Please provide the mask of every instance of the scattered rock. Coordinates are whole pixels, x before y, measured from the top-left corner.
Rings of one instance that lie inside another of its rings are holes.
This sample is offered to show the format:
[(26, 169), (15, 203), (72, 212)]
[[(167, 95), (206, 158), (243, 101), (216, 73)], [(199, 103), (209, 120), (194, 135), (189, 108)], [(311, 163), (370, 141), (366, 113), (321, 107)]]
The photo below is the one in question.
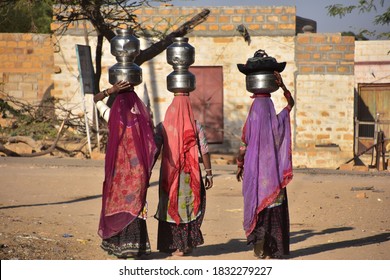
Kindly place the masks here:
[(353, 187), (352, 186), (351, 191), (361, 191), (370, 190), (374, 190), (374, 187), (372, 186), (368, 186), (370, 187)]
[(358, 193), (356, 196), (356, 198), (363, 199), (368, 198), (365, 192), (360, 192), (362, 193)]

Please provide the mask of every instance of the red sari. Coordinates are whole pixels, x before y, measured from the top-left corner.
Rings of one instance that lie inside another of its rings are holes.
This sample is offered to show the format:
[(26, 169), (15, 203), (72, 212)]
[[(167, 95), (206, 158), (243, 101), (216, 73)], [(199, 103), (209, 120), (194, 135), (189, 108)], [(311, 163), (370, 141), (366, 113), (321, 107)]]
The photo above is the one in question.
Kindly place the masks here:
[(196, 216), (199, 210), (200, 202), (200, 186), (199, 149), (197, 141), (197, 131), (195, 122), (189, 98), (188, 96), (175, 96), (166, 113), (163, 125), (164, 128), (163, 133), (164, 143), (161, 166), (160, 187), (169, 195), (169, 200), (168, 213), (177, 224), (181, 223), (181, 218), (178, 212), (178, 205), (177, 201), (179, 185), (180, 174), (185, 173), (189, 174), (190, 178), (190, 185), (194, 198), (194, 215)]
[[(171, 104), (168, 108), (163, 122), (157, 127), (158, 132), (155, 138), (161, 138), (157, 142), (160, 148), (162, 144), (162, 157), (160, 173), (159, 206), (155, 217), (159, 220), (158, 231), (158, 242), (157, 247), (159, 251), (168, 253), (178, 250), (185, 253), (189, 252), (194, 248), (204, 243), (203, 237), (200, 229), (204, 217), (206, 201), (205, 190), (201, 177), (201, 173), (199, 165), (199, 143), (198, 139), (200, 134), (194, 118), (189, 98), (188, 96), (175, 96)], [(203, 154), (207, 149), (201, 149)]]

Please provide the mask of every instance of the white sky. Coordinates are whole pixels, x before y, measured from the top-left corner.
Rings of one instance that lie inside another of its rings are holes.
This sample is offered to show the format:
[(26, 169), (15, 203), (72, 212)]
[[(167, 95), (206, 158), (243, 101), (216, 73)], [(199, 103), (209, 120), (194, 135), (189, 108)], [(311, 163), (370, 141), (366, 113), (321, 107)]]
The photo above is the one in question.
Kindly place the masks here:
[(390, 31), (390, 25), (382, 26), (373, 25), (375, 15), (383, 13), (390, 4), (390, 0), (384, 0), (385, 7), (380, 7), (380, 0), (376, 0), (378, 11), (377, 13), (366, 14), (359, 14), (357, 11), (342, 18), (336, 17), (330, 17), (327, 13), (326, 6), (333, 4), (356, 5), (359, 0), (175, 0), (168, 2), (176, 6), (198, 6), (202, 7), (221, 6), (296, 6), (298, 16), (311, 19), (317, 21), (317, 33), (328, 33), (350, 31), (357, 33), (361, 30), (365, 29), (379, 33)]

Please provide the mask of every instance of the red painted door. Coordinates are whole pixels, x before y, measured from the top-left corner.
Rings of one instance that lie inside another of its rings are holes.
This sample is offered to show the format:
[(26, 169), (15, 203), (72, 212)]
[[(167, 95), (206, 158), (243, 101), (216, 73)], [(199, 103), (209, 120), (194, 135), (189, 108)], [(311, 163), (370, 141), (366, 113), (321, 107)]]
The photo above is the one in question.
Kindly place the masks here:
[(198, 67), (190, 67), (189, 71), (196, 76), (196, 89), (190, 93), (190, 97), (195, 117), (199, 121), (200, 121), (205, 128), (206, 132), (206, 136), (209, 143), (223, 143), (223, 74), (222, 67), (218, 66), (200, 66)]

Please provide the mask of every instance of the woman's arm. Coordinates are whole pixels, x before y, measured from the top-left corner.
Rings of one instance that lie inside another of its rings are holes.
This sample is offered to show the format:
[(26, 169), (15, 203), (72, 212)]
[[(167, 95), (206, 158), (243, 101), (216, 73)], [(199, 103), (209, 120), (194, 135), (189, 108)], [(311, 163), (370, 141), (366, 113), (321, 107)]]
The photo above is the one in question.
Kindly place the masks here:
[(106, 105), (106, 103), (105, 102), (107, 102), (108, 98), (107, 97), (105, 101), (104, 103), (102, 100), (97, 101), (96, 103), (96, 107), (103, 119), (107, 122), (108, 122), (110, 113), (110, 107)]
[(294, 100), (290, 92), (285, 85), (281, 76), (279, 72), (275, 71), (274, 70), (274, 74), (276, 78), (276, 80), (275, 80), (279, 87), (284, 91), (284, 95), (288, 103), (288, 108), (290, 112), (291, 110), (295, 104)]
[(94, 96), (94, 101), (96, 104), (99, 100), (100, 101), (113, 94), (116, 94), (122, 91), (129, 89), (133, 88), (132, 87), (130, 83), (126, 81), (118, 81), (118, 82), (113, 85), (113, 86), (98, 93)]
[(206, 172), (205, 183), (205, 187), (206, 189), (210, 189), (213, 185), (213, 180), (212, 167), (210, 155), (208, 147), (208, 143), (203, 126), (199, 123), (201, 122), (196, 121), (196, 125), (198, 136), (199, 143), (200, 147), (200, 152), (205, 172)]
[[(110, 107), (106, 105), (108, 98), (111, 94), (116, 94), (126, 89), (131, 89), (132, 86), (131, 86), (129, 82), (125, 81), (119, 81), (111, 87), (102, 91), (98, 93), (94, 96), (94, 101), (98, 110), (100, 114), (106, 122), (108, 122), (110, 113)], [(107, 100), (104, 103), (103, 100)]]
[(239, 153), (236, 160), (237, 164), (236, 178), (239, 182), (242, 181), (243, 177), (244, 167), (244, 160), (246, 151), (246, 147), (245, 143), (242, 142), (239, 151)]
[(153, 165), (154, 166), (158, 159), (160, 155), (163, 144), (163, 126), (161, 122), (155, 127), (154, 134), (154, 139), (156, 146), (157, 150), (155, 154)]
[(205, 181), (205, 188), (208, 189), (212, 188), (213, 184), (213, 178), (211, 162), (210, 155), (209, 153), (204, 153), (206, 154), (202, 154), (202, 159), (206, 174)]

